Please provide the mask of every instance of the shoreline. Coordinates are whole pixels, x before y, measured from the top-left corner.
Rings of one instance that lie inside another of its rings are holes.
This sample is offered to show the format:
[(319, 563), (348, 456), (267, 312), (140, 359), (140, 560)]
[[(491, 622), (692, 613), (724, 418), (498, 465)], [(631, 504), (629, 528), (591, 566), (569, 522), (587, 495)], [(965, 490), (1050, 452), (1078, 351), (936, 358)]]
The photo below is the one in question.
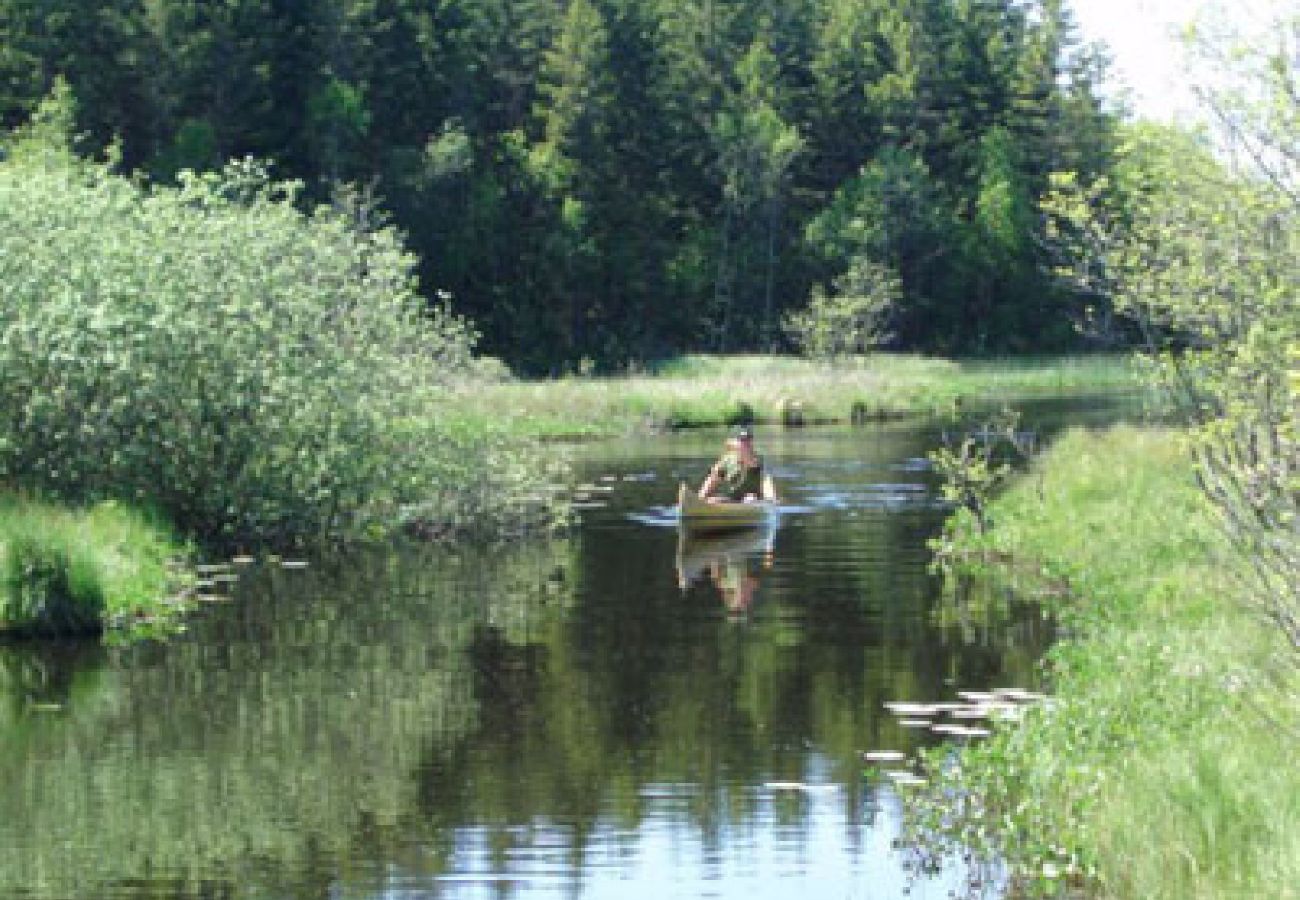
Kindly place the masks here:
[(81, 507), (10, 494), (0, 498), (0, 641), (32, 638), (101, 637), (109, 633), (140, 638), (163, 636), (182, 630), (184, 617), (202, 597), (200, 577), (190, 564), (193, 552), (160, 517), (111, 501)]
[[(875, 354), (829, 364), (779, 356), (689, 356), (665, 366), (660, 374), (476, 384), (461, 387), (452, 403), (460, 424), (471, 434), (495, 431), (516, 448), (536, 445), (545, 462), (559, 464), (563, 444), (611, 439), (641, 432), (718, 427), (741, 421), (791, 428), (916, 417), (1030, 397), (1055, 398), (1107, 395), (1139, 387), (1131, 358), (1114, 356), (958, 361), (902, 355)], [(12, 571), (8, 596), (28, 596), (30, 609), (20, 612), (18, 600), (0, 601), (0, 636), (126, 633), (153, 636), (183, 629), (184, 614), (210, 598), (204, 573), (165, 569), (161, 558), (192, 556), (172, 525), (119, 504), (102, 504), (89, 510), (13, 497), (8, 502), (11, 516), (26, 522), (57, 523), (57, 528), (16, 523), (9, 533), (51, 533), (36, 551), (50, 577), (20, 563)], [(442, 541), (463, 540), (459, 521), (415, 518), (394, 524), (391, 531)], [(98, 574), (109, 570), (134, 573), (129, 590)], [(86, 536), (87, 520), (94, 520), (113, 537)], [(48, 590), (57, 598), (48, 611), (34, 592)], [(464, 502), (474, 501), (474, 484), (458, 486)], [(554, 515), (563, 516), (562, 490), (551, 501)], [(549, 478), (565, 477), (556, 469)]]
[(940, 414), (971, 405), (1010, 403), (1036, 399), (1110, 395), (1143, 389), (1133, 357), (1112, 355), (956, 360), (901, 354), (879, 353), (827, 363), (789, 356), (686, 356), (651, 373), (561, 378), (541, 381), (509, 381), (461, 390), (464, 405), (491, 408), (513, 437), (546, 441), (582, 440), (747, 423), (791, 427), (878, 421)]
[(1246, 610), (1231, 570), (1239, 564), (1196, 488), (1192, 465), (1175, 431), (1120, 426), (1104, 432), (1070, 431), (992, 504), (993, 530), (958, 541), (957, 551), (969, 561), (989, 560), (971, 573), (986, 584), (1031, 587), (1051, 579), (1066, 589), (1040, 593), (1044, 609), (1061, 623), (1063, 636), (1048, 654), (1044, 672), (1053, 701), (1032, 710), (1019, 725), (998, 726), (990, 739), (927, 757), (932, 782), (908, 795), (913, 834), (927, 848), (962, 846), (980, 855), (1007, 861), (1018, 896), (1090, 895), (1149, 898), (1283, 896), (1300, 881), (1300, 779), (1293, 763), (1294, 733), (1283, 726), (1300, 716), (1295, 669), (1288, 669), (1280, 635)]

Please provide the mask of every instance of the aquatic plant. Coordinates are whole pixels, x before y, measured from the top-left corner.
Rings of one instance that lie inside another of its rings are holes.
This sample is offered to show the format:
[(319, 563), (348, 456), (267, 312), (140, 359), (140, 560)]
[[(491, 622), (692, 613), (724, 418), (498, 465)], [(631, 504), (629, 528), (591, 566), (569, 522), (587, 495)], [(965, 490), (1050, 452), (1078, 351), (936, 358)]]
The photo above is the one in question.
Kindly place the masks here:
[(619, 377), (574, 377), (543, 381), (519, 381), (467, 388), (466, 395), (488, 409), (509, 411), (507, 427), (521, 436), (574, 437), (623, 434), (643, 430), (720, 426), (743, 418), (760, 424), (858, 422), (900, 416), (945, 413), (958, 404), (970, 406), (1017, 402), (1031, 397), (1117, 393), (1134, 390), (1141, 384), (1130, 357), (1115, 355), (956, 361), (905, 354), (875, 353), (865, 356), (840, 357), (833, 362), (775, 355), (687, 355), (666, 362), (652, 370)]
[(990, 526), (988, 507), (996, 491), (1014, 470), (1014, 464), (1028, 460), (1033, 450), (1033, 435), (1018, 433), (1019, 412), (1005, 407), (975, 428), (958, 432), (945, 432), (943, 445), (926, 455), (941, 479), (940, 490), (942, 496), (954, 510), (945, 522), (943, 533), (930, 544), (943, 558), (957, 545), (964, 533), (972, 529), (979, 534), (985, 534)]

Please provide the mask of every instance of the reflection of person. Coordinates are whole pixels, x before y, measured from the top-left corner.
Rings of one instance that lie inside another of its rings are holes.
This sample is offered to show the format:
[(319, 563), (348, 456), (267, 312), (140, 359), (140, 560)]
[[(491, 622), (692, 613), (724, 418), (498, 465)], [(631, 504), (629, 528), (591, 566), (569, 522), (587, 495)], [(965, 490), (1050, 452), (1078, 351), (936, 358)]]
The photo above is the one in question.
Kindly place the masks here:
[(772, 568), (774, 557), (774, 531), (755, 531), (703, 540), (691, 540), (683, 537), (679, 544), (676, 564), (679, 587), (684, 591), (701, 578), (717, 589), (728, 612), (735, 615), (745, 614), (755, 602), (764, 570)]
[(738, 615), (747, 612), (754, 602), (755, 593), (759, 585), (759, 579), (754, 570), (756, 562), (751, 555), (740, 557), (728, 557), (714, 562), (710, 568), (710, 575), (721, 594), (724, 605), (729, 613)]
[(762, 460), (754, 450), (752, 430), (747, 427), (739, 427), (727, 441), (724, 453), (712, 466), (699, 491), (699, 497), (713, 502), (728, 501), (752, 501), (761, 498), (763, 490)]

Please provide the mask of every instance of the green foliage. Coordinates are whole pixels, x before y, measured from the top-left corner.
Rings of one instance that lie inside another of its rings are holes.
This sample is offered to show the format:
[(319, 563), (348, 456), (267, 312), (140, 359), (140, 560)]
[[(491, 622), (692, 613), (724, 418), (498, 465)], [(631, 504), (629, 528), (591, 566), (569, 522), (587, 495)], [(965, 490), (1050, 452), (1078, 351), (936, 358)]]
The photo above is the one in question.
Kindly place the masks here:
[[(1201, 483), (1241, 555), (1254, 561), (1242, 599), (1284, 631), (1300, 659), (1300, 494), (1296, 487), (1300, 471), (1300, 397), (1293, 388), (1293, 348), (1300, 339), (1300, 299), (1294, 264), (1300, 249), (1300, 191), (1267, 165), (1291, 152), (1300, 138), (1291, 62), (1281, 58), (1282, 80), (1255, 76), (1258, 104), (1291, 109), (1291, 118), (1260, 111), (1243, 98), (1219, 100), (1244, 120), (1263, 123), (1250, 134), (1252, 155), (1265, 157), (1264, 168), (1241, 174), (1226, 166), (1203, 140), (1168, 129), (1135, 128), (1115, 183), (1084, 184), (1063, 175), (1049, 206), (1075, 255), (1069, 272), (1093, 288), (1113, 293), (1119, 309), (1140, 323), (1158, 380), (1189, 424)], [(1249, 51), (1241, 51), (1247, 65), (1273, 72)]]
[[(421, 292), (430, 299), (445, 290), (482, 331), (484, 350), (527, 372), (559, 374), (588, 358), (603, 372), (692, 350), (773, 350), (783, 314), (863, 252), (895, 269), (903, 294), (893, 328), (905, 348), (944, 352), (1057, 351), (1078, 338), (1067, 328), (1075, 295), (1043, 269), (1041, 222), (1022, 212), (1042, 191), (1051, 168), (1068, 166), (1089, 178), (1109, 173), (1113, 121), (1097, 97), (1104, 66), (1080, 45), (1063, 4), (942, 0), (804, 0), (776, 5), (728, 0), (589, 0), (560, 4), (538, 0), (318, 0), (309, 4), (172, 0), (43, 3), (0, 1), (0, 126), (23, 122), (61, 75), (81, 102), (73, 126), (94, 153), (119, 141), (122, 165), (171, 180), (184, 170), (214, 170), (246, 156), (272, 161), (277, 177), (301, 181), (304, 206), (328, 199), (339, 182), (372, 187), (420, 259)], [(861, 172), (876, 169), (880, 177), (864, 203), (852, 201)]]
[(347, 156), (364, 136), (369, 128), (371, 117), (360, 88), (338, 78), (331, 78), (311, 94), (307, 101), (306, 117), (307, 125), (314, 140), (314, 154), (318, 160), (318, 168), (322, 175), (332, 181), (336, 181), (352, 168), (347, 164)]
[(66, 79), (59, 77), (54, 82), (49, 92), (36, 107), (29, 118), (17, 133), (17, 140), (10, 141), (5, 149), (20, 156), (29, 149), (41, 154), (51, 152), (70, 151), (76, 134), (78, 103)]
[(989, 250), (997, 256), (1003, 264), (1013, 263), (1025, 253), (1025, 245), (1032, 233), (1032, 222), (1035, 212), (1031, 198), (1022, 183), (1013, 138), (1005, 128), (996, 127), (985, 135), (980, 145), (981, 162), (978, 194), (976, 198), (976, 220), (989, 244)]
[(943, 535), (934, 542), (942, 560), (970, 533), (985, 534), (990, 526), (988, 507), (996, 491), (1013, 471), (1013, 464), (1028, 457), (1032, 441), (1029, 437), (1018, 433), (1019, 413), (1005, 406), (999, 413), (982, 423), (978, 428), (955, 437), (945, 432), (944, 446), (926, 454), (941, 480), (940, 490), (944, 500), (953, 507), (954, 513), (945, 523)]
[(544, 142), (561, 155), (572, 158), (591, 151), (590, 145), (605, 138), (608, 111), (604, 108), (610, 101), (610, 67), (607, 32), (599, 9), (586, 0), (575, 0), (567, 9), (564, 22), (553, 47), (544, 56), (539, 82), (540, 112), (543, 120)]
[(736, 77), (741, 87), (717, 118), (714, 131), (721, 168), (724, 174), (723, 195), (727, 202), (742, 210), (773, 197), (780, 188), (804, 143), (797, 129), (782, 120), (776, 89), (779, 76), (778, 61), (763, 40), (756, 40), (736, 63)]
[(430, 138), (424, 149), (424, 155), (429, 177), (435, 180), (453, 178), (467, 172), (473, 165), (473, 150), (470, 139), (461, 123), (454, 121), (448, 121), (436, 136)]
[(222, 162), (217, 151), (217, 137), (211, 123), (204, 120), (190, 119), (180, 124), (168, 150), (160, 153), (154, 164), (155, 171), (172, 179), (182, 170), (203, 171), (220, 169)]
[(0, 630), (23, 634), (58, 635), (97, 633), (112, 625), (131, 625), (142, 617), (165, 621), (174, 619), (180, 608), (171, 595), (178, 585), (169, 567), (179, 562), (187, 552), (167, 528), (145, 515), (111, 502), (76, 511), (27, 498), (7, 496), (0, 500)]
[(841, 184), (828, 204), (807, 226), (807, 241), (827, 259), (851, 258), (862, 254), (900, 261), (911, 256), (938, 234), (943, 225), (936, 215), (939, 211), (935, 184), (923, 160), (905, 149), (887, 147), (852, 177)]
[(855, 258), (847, 271), (835, 280), (833, 294), (820, 287), (815, 287), (807, 309), (787, 314), (784, 325), (787, 333), (805, 355), (816, 358), (831, 359), (841, 356), (865, 353), (886, 343), (892, 336), (888, 329), (889, 322), (901, 297), (901, 287), (896, 276), (886, 267), (864, 258)]
[[(787, 122), (782, 113), (779, 86), (779, 63), (763, 35), (758, 35), (736, 63), (734, 77), (739, 86), (726, 97), (709, 133), (722, 178), (723, 218), (721, 222), (712, 321), (716, 347), (724, 351), (740, 343), (771, 348), (774, 328), (773, 292), (777, 246), (780, 241), (781, 211), (791, 170), (806, 143), (797, 125)], [(749, 270), (764, 273), (761, 288), (742, 277)], [(742, 317), (736, 316), (738, 304), (757, 313)]]
[(71, 558), (67, 547), (51, 541), (44, 535), (30, 533), (10, 536), (5, 545), (4, 593), (7, 601), (0, 610), (0, 619), (10, 629), (27, 633), (56, 634), (73, 634), (99, 631), (102, 626), (104, 599), (98, 582), (88, 570), (84, 557)]
[(1237, 570), (1251, 563), (1232, 552), (1196, 484), (1194, 463), (1177, 433), (1121, 427), (1104, 433), (1071, 432), (1036, 460), (1035, 477), (1018, 480), (992, 504), (996, 525), (984, 536), (968, 531), (959, 548), (965, 555), (1013, 560), (997, 578), (1026, 592), (1053, 585), (1043, 596), (1063, 635), (1045, 664), (1052, 697), (1019, 723), (1000, 725), (990, 741), (965, 746), (956, 757), (936, 752), (930, 759), (934, 781), (908, 807), (913, 826), (939, 846), (946, 842), (1006, 861), (1017, 889), (1030, 896), (1072, 896), (1071, 892), (1131, 897), (1230, 897), (1274, 893), (1300, 876), (1294, 851), (1299, 834), (1296, 767), (1286, 763), (1297, 706), (1275, 664), (1280, 637), (1224, 599)]
[(353, 196), (305, 215), (296, 208), (296, 186), (273, 181), (253, 162), (233, 164), (222, 173), (182, 174), (178, 187), (148, 190), (30, 137), (23, 137), (0, 171), (0, 466), (6, 478), (70, 499), (121, 497), (158, 506), (187, 532), (228, 541), (325, 539), (387, 532), (411, 516), (464, 523), (473, 504), (479, 522), (514, 521), (530, 504), (520, 498), (537, 494), (540, 465), (508, 446), (484, 422), (471, 429), (456, 424), (448, 386), (470, 375), (473, 334), (466, 322), (439, 309), (426, 310), (414, 290), (411, 258), (392, 229), (365, 227), (372, 216)]
[[(1024, 482), (995, 505), (1000, 525), (990, 533), (957, 535), (958, 550), (1006, 557), (1059, 583), (1053, 607), (1069, 634), (1048, 659), (1058, 698), (1038, 715), (962, 755), (918, 806), (920, 830), (1008, 859), (1028, 894), (1062, 896), (1080, 889), (1109, 896), (1176, 897), (1288, 893), (1299, 877), (1296, 767), (1289, 762), (1300, 713), (1295, 661), (1300, 658), (1300, 452), (1295, 349), (1300, 338), (1300, 297), (1295, 280), (1300, 192), (1289, 164), (1298, 141), (1294, 57), (1215, 40), (1200, 46), (1246, 89), (1205, 95), (1224, 128), (1216, 146), (1203, 136), (1148, 125), (1132, 128), (1114, 179), (1058, 175), (1045, 209), (1053, 219), (1049, 235), (1070, 257), (1062, 272), (1136, 322), (1148, 347), (1152, 373), (1188, 429), (1181, 438), (1121, 431), (1101, 438), (1074, 435), (1053, 450), (1036, 487)], [(1284, 47), (1297, 34), (1295, 20), (1279, 23)]]

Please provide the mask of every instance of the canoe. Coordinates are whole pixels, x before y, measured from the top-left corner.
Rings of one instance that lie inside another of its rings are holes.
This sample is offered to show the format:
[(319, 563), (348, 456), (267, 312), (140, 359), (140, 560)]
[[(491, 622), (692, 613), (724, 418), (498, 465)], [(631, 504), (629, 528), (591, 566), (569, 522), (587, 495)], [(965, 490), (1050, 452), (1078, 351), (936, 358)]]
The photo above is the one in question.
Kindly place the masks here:
[(763, 499), (751, 502), (709, 502), (702, 499), (683, 482), (679, 487), (678, 507), (680, 528), (693, 533), (721, 532), (761, 527), (772, 523), (776, 518), (778, 507), (772, 479), (768, 475), (763, 482)]

